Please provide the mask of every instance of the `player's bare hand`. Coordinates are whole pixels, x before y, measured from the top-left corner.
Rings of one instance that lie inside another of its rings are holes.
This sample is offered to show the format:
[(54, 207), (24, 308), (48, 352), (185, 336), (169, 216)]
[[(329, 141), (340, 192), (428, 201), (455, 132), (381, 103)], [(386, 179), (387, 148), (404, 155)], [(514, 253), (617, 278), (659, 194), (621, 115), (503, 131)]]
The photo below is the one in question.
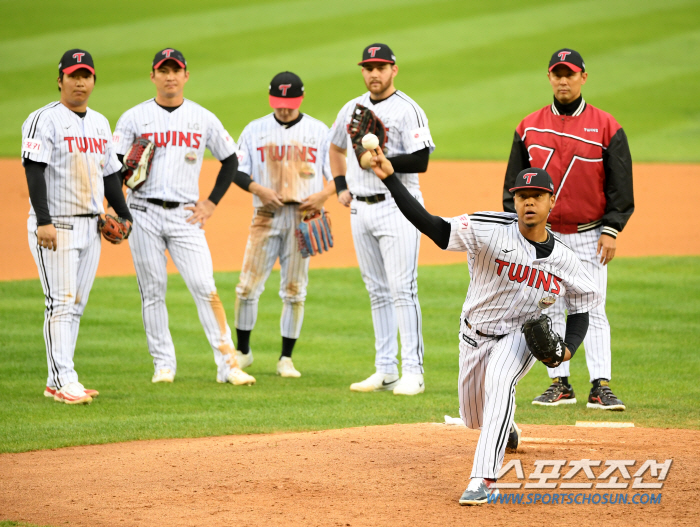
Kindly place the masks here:
[(206, 222), (213, 214), (216, 206), (212, 201), (207, 199), (201, 201), (197, 201), (194, 206), (184, 207), (184, 209), (192, 211), (193, 213), (187, 220), (188, 223), (193, 224), (199, 223), (202, 228)]
[(370, 169), (371, 167), (372, 152), (368, 150), (361, 156), (359, 163), (362, 169)]
[(346, 207), (349, 207), (352, 201), (352, 195), (348, 189), (341, 191), (338, 195), (338, 202), (342, 205)]
[(606, 234), (601, 234), (597, 246), (597, 255), (600, 255), (600, 263), (606, 265), (614, 258), (616, 250), (616, 238), (613, 237)]
[(394, 173), (393, 167), (391, 163), (385, 156), (383, 152), (380, 148), (376, 148), (376, 149), (372, 151), (373, 155), (371, 159), (371, 168), (379, 178), (383, 180)]
[(56, 229), (52, 224), (37, 226), (37, 240), (40, 247), (55, 251), (56, 251), (57, 247), (57, 234)]
[(250, 185), (249, 190), (261, 200), (264, 208), (268, 210), (274, 210), (283, 207), (282, 196), (272, 189), (265, 187), (254, 182)]
[(302, 201), (299, 208), (301, 211), (313, 213), (320, 212), (322, 209), (324, 204), (327, 199), (327, 193), (322, 192), (318, 192), (309, 196)]

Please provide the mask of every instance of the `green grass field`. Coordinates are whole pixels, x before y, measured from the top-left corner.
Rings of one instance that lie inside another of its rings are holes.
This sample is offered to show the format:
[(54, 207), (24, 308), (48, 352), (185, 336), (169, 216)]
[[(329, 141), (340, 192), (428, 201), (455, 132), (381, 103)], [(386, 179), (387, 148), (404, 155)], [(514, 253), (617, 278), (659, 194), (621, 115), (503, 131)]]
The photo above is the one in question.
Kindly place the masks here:
[[(424, 322), (426, 393), (415, 397), (398, 397), (388, 392), (373, 394), (351, 393), (348, 386), (373, 372), (374, 349), (368, 297), (357, 269), (312, 270), (304, 328), (295, 352), (295, 363), (303, 374), (301, 379), (281, 379), (274, 374), (280, 346), (279, 323), (278, 273), (274, 273), (261, 300), (259, 318), (252, 342), (256, 362), (248, 369), (259, 381), (252, 388), (216, 384), (213, 358), (196, 315), (195, 306), (179, 275), (171, 275), (167, 300), (179, 366), (177, 379), (173, 385), (151, 384), (152, 364), (146, 345), (135, 278), (97, 278), (81, 327), (75, 358), (82, 382), (101, 391), (100, 397), (88, 407), (70, 407), (41, 396), (47, 370), (41, 328), (43, 321), (43, 297), (38, 280), (0, 283), (0, 319), (2, 323), (0, 373), (0, 453), (66, 446), (143, 439), (337, 428), (379, 424), (442, 421), (445, 414), (457, 416), (458, 319), (468, 282), (466, 265), (420, 267), (419, 290)], [(571, 379), (581, 403), (554, 409), (531, 406), (530, 401), (550, 384), (544, 367), (538, 363), (518, 387), (516, 420), (523, 423), (573, 424), (577, 420), (605, 420), (632, 421), (640, 427), (700, 428), (700, 355), (694, 351), (700, 339), (700, 257), (619, 259), (611, 264), (608, 309), (613, 329), (613, 388), (629, 407), (625, 413), (604, 413), (584, 408), (589, 384), (583, 349), (575, 356)], [(237, 273), (219, 273), (216, 277), (220, 295), (231, 317)]]
[(30, 4), (1, 0), (0, 35), (0, 156), (18, 156), (21, 124), (32, 111), (59, 97), (55, 84), (57, 63), (63, 51), (77, 46), (90, 50), (95, 58), (99, 80), (90, 105), (107, 116), (113, 127), (122, 112), (155, 94), (148, 77), (153, 53), (169, 45), (183, 50), (192, 74), (185, 94), (216, 113), (236, 139), (247, 122), (269, 112), (266, 91), (270, 80), (278, 71), (293, 70), (306, 82), (307, 99), (301, 109), (331, 125), (343, 103), (365, 90), (356, 64), (364, 46), (377, 41), (389, 43), (397, 54), (400, 71), (396, 84), (425, 108), (437, 147), (436, 159), (507, 159), (514, 127), (527, 114), (551, 102), (551, 91), (544, 73), (551, 53), (565, 45), (581, 51), (591, 74), (583, 92), (590, 103), (612, 113), (628, 132), (634, 161), (700, 162), (700, 3), (696, 0), (636, 0), (544, 1), (385, 0), (364, 9), (353, 2), (321, 1), (170, 0), (167, 4), (130, 1), (103, 2), (38, 0)]

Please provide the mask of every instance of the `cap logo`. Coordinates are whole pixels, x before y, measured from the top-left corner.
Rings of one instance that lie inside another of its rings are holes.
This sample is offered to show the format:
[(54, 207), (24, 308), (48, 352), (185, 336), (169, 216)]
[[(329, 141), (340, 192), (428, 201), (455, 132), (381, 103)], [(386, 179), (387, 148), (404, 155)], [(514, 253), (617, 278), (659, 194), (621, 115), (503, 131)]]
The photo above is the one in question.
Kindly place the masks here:
[(172, 53), (176, 50), (170, 49), (166, 49), (162, 51), (162, 56), (163, 54), (166, 58), (170, 58), (171, 53)]
[(526, 184), (530, 184), (531, 182), (532, 177), (536, 176), (538, 174), (536, 173), (527, 173), (523, 175), (523, 178), (526, 179)]
[(76, 60), (77, 63), (81, 63), (82, 61), (82, 57), (86, 54), (84, 53), (75, 53), (71, 56)]
[(560, 60), (565, 61), (567, 56), (572, 53), (569, 51), (562, 51), (558, 53)]
[(287, 96), (287, 90), (293, 85), (289, 84), (281, 84), (279, 85), (279, 89), (282, 93), (283, 98), (284, 97)]
[(375, 53), (381, 49), (381, 47), (371, 47), (369, 48), (368, 49), (368, 53), (369, 53), (371, 58), (375, 58)]

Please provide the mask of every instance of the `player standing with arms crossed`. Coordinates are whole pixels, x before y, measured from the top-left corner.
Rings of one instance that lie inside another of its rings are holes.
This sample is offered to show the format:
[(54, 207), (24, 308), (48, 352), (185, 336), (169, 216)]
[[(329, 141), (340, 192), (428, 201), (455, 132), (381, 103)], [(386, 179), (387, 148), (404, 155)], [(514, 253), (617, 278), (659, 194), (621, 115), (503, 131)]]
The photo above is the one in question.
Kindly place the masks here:
[[(152, 382), (173, 382), (176, 372), (175, 350), (168, 324), (168, 316), (165, 300), (167, 284), (166, 255), (167, 248), (194, 299), (203, 328), (213, 351), (217, 369), (217, 382), (237, 384), (253, 384), (255, 379), (241, 370), (237, 364), (230, 330), (214, 281), (211, 254), (202, 228), (229, 187), (237, 166), (236, 145), (214, 114), (182, 96), (189, 77), (184, 57), (179, 51), (167, 48), (156, 53), (152, 66), (151, 79), (157, 90), (156, 97), (138, 105), (122, 115), (115, 129), (114, 140), (118, 154), (124, 155), (137, 137), (144, 137), (154, 142), (156, 148), (149, 177), (139, 189), (128, 191), (128, 204), (136, 219), (136, 226), (131, 238), (131, 249), (141, 295), (143, 317), (149, 350), (153, 358), (155, 370)], [(200, 200), (198, 183), (205, 147), (223, 163), (215, 185), (208, 199)]]
[(487, 503), (489, 495), (499, 492), (492, 487), (502, 466), (506, 446), (510, 442), (515, 408), (515, 387), (536, 361), (526, 342), (525, 323), (553, 305), (565, 302), (571, 314), (567, 321), (564, 342), (558, 346), (556, 363), (570, 360), (584, 338), (588, 324), (588, 313), (603, 300), (592, 278), (576, 255), (545, 227), (547, 218), (555, 203), (552, 180), (545, 171), (537, 168), (522, 171), (511, 188), (517, 213), (482, 212), (446, 219), (429, 214), (404, 186), (381, 151), (376, 149), (372, 161), (373, 170), (391, 192), (399, 209), (418, 229), (429, 237), (443, 250), (467, 252), (470, 281), (460, 320), (460, 363), (459, 384), (460, 414), (467, 427), (481, 430), (474, 457), (470, 482), (459, 501), (463, 506)]
[[(607, 286), (607, 264), (614, 258), (618, 233), (622, 231), (634, 210), (631, 154), (625, 132), (611, 115), (588, 104), (581, 95), (581, 89), (587, 78), (584, 61), (579, 53), (568, 47), (554, 53), (550, 59), (548, 77), (554, 93), (554, 102), (527, 117), (517, 126), (505, 178), (503, 200), (504, 210), (514, 212), (513, 196), (508, 192), (520, 170), (531, 167), (539, 167), (547, 170), (552, 177), (556, 191), (557, 204), (549, 218), (552, 230), (577, 254), (595, 280), (604, 298)], [(592, 385), (586, 407), (604, 410), (625, 410), (625, 404), (610, 390), (611, 368), (611, 342), (610, 327), (603, 302), (590, 313), (590, 327), (584, 343), (586, 359)], [(533, 400), (533, 404), (548, 406), (576, 403), (575, 393), (568, 381), (570, 370), (569, 363), (547, 371), (554, 382), (545, 392)], [(565, 322), (563, 305), (554, 305), (552, 315), (555, 331), (562, 332)]]
[(99, 214), (104, 213), (103, 202), (104, 196), (124, 220), (127, 237), (132, 219), (123, 197), (118, 173), (121, 167), (113, 148), (109, 123), (105, 117), (87, 106), (96, 81), (94, 62), (89, 52), (78, 48), (65, 52), (59, 64), (58, 88), (61, 94), (60, 101), (52, 103), (32, 113), (22, 126), (22, 160), (27, 179), (31, 205), (28, 223), (28, 238), (31, 251), (38, 268), (46, 303), (44, 330), (48, 368), (48, 377), (44, 395), (68, 404), (86, 404), (99, 394), (96, 390), (86, 389), (78, 380), (73, 361), (80, 323), (96, 273), (101, 251), (100, 232), (98, 228)]
[(253, 363), (253, 356), (250, 350), (250, 335), (256, 323), (259, 298), (275, 262), (279, 257), (281, 268), (280, 298), (284, 301), (280, 323), (282, 339), (282, 353), (277, 365), (277, 374), (286, 377), (301, 377), (291, 358), (293, 349), (301, 331), (308, 280), (309, 258), (303, 258), (298, 246), (295, 230), (305, 214), (320, 212), (325, 202), (335, 191), (334, 183), (324, 186), (324, 180), (332, 180), (328, 158), (328, 127), (323, 123), (298, 111), (304, 97), (304, 85), (296, 74), (284, 71), (273, 78), (269, 87), (269, 102), (274, 112), (252, 122), (243, 130), (238, 142), (239, 169), (233, 181), (241, 188), (254, 194), (254, 212), (237, 291), (235, 323), (237, 336), (237, 353), (239, 363), (243, 369)]
[[(363, 78), (368, 92), (350, 101), (341, 109), (331, 130), (330, 162), (340, 203), (351, 208), (351, 227), (360, 270), (370, 297), (375, 337), (376, 356), (375, 361), (376, 372), (365, 380), (351, 385), (351, 390), (363, 392), (391, 390), (398, 395), (415, 395), (424, 391), (423, 366), (424, 348), (422, 334), (422, 318), (417, 293), (417, 270), (420, 234), (397, 210), (391, 196), (373, 174), (369, 166), (370, 153), (351, 146), (361, 155), (359, 162), (355, 152), (350, 151), (348, 128), (359, 105), (370, 109), (386, 128), (386, 151), (401, 180), (415, 198), (422, 202), (418, 174), (426, 171), (430, 154), (435, 148), (424, 111), (408, 96), (394, 87), (394, 79), (398, 72), (395, 56), (387, 45), (378, 43), (365, 47), (360, 64)], [(402, 376), (399, 381), (397, 327), (401, 338)]]

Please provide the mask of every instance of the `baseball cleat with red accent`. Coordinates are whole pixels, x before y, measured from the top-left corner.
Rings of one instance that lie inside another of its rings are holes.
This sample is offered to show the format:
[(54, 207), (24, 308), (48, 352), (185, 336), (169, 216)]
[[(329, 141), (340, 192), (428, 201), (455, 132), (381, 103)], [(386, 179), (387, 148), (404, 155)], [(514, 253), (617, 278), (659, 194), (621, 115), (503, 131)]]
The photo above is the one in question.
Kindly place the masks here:
[[(56, 387), (46, 386), (44, 393), (44, 396), (48, 398), (53, 398), (57, 391)], [(97, 390), (89, 389), (84, 389), (85, 393), (93, 398), (93, 399), (100, 395)]]
[(587, 408), (618, 411), (623, 411), (627, 408), (622, 401), (615, 396), (609, 386), (609, 381), (603, 379), (598, 382), (597, 386), (594, 384), (589, 395), (587, 406)]
[(93, 401), (92, 397), (86, 393), (84, 387), (79, 382), (72, 382), (74, 383), (69, 383), (56, 392), (54, 396), (55, 401), (67, 404), (88, 404)]
[(547, 390), (541, 395), (535, 398), (532, 402), (533, 405), (554, 406), (565, 404), (574, 404), (577, 402), (573, 388), (571, 385), (566, 385), (561, 382), (559, 378), (554, 378), (553, 382)]

